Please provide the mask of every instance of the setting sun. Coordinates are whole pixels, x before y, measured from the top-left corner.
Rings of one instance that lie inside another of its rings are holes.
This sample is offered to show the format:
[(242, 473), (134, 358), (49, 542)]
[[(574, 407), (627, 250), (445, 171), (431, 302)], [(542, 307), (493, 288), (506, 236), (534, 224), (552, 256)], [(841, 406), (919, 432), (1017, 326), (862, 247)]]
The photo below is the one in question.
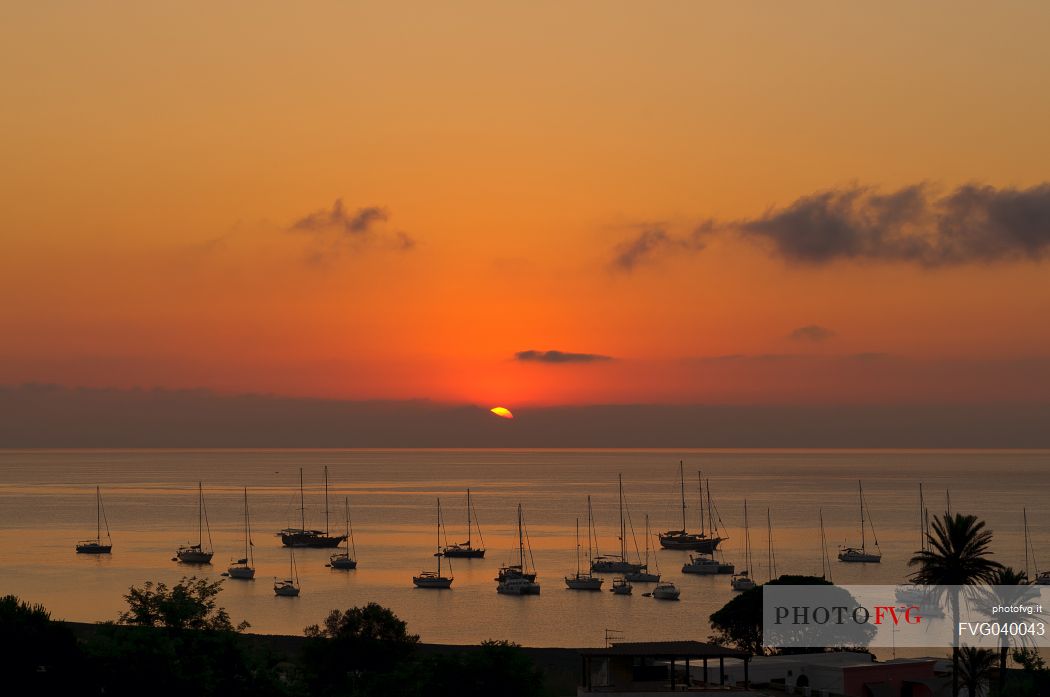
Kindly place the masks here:
[(501, 406), (498, 406), (491, 409), (490, 412), (502, 418), (509, 419), (513, 419), (514, 417), (511, 411)]

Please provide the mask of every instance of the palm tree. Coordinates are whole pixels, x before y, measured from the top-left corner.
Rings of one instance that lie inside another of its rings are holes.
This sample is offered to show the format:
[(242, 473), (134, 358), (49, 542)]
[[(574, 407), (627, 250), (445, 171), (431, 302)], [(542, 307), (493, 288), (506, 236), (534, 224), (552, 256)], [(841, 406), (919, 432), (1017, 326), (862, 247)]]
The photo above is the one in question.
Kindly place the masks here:
[(907, 564), (920, 567), (911, 577), (913, 582), (932, 586), (931, 593), (940, 598), (947, 594), (952, 607), (954, 640), (953, 645), (953, 669), (952, 696), (957, 697), (959, 693), (959, 643), (960, 599), (957, 589), (950, 591), (947, 587), (973, 585), (990, 582), (995, 572), (1001, 568), (1000, 564), (988, 558), (991, 554), (992, 531), (985, 529), (985, 522), (972, 515), (946, 513), (933, 519), (927, 537), (927, 548), (914, 554)]
[[(1033, 595), (1038, 598), (1038, 592), (1029, 585), (1029, 581), (1025, 571), (1016, 571), (1011, 567), (1006, 566), (994, 571), (990, 581), (993, 586), (1018, 586), (1017, 593), (1003, 590), (994, 598), (995, 605), (1009, 607), (1019, 605), (1031, 600)], [(999, 691), (1003, 691), (1005, 687), (1008, 654), (1010, 648), (1008, 636), (1004, 633), (1001, 637), (1001, 644), (999, 654), (999, 673), (998, 677)]]
[(977, 697), (980, 684), (990, 680), (995, 675), (997, 659), (995, 652), (987, 649), (980, 649), (973, 647), (965, 647), (960, 650), (962, 679), (968, 689), (969, 697)]

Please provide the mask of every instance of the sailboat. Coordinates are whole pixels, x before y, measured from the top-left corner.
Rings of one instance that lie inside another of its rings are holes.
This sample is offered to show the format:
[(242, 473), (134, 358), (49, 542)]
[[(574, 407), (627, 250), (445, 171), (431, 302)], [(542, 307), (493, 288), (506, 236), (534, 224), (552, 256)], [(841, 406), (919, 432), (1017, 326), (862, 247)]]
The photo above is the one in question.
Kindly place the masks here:
[[(437, 572), (424, 570), (417, 576), (413, 577), (412, 581), (416, 587), (428, 589), (450, 589), (454, 578), (451, 574), (448, 576), (443, 576), (441, 572), (441, 561), (443, 556), (442, 551), (441, 538), (442, 522), (441, 515), (440, 499), (437, 500), (437, 541), (435, 557), (437, 558)], [(450, 570), (451, 573), (451, 562), (449, 562)]]
[[(681, 572), (695, 574), (733, 574), (736, 566), (722, 561), (716, 560), (713, 552), (700, 552), (690, 555), (689, 561), (683, 565)], [(707, 487), (709, 526), (713, 536), (716, 529), (713, 507), (710, 496), (710, 486), (709, 481)], [(720, 540), (725, 538), (717, 538)]]
[[(476, 512), (473, 507), (471, 500), (470, 490), (468, 487), (467, 492), (467, 540), (461, 543), (445, 546), (442, 551), (445, 557), (458, 558), (483, 558), (485, 554), (484, 542), (477, 519)], [(478, 537), (482, 546), (475, 548), (472, 544), (472, 527), (477, 529)]]
[(598, 555), (591, 563), (591, 571), (595, 573), (615, 573), (634, 572), (644, 570), (646, 566), (641, 563), (629, 562), (627, 552), (626, 522), (624, 516), (624, 500), (622, 478), (622, 474), (618, 476), (619, 484), (619, 533), (620, 551), (619, 555)]
[[(112, 541), (108, 525), (108, 521), (105, 516), (100, 491), (100, 487), (96, 486), (96, 536), (94, 539), (77, 542), (75, 546), (76, 553), (87, 554), (107, 554), (111, 553), (112, 547)], [(107, 536), (104, 544), (101, 536), (101, 528), (104, 520), (107, 531)]]
[(821, 578), (829, 582), (833, 582), (832, 573), (832, 567), (827, 549), (827, 543), (822, 513), (822, 509), (818, 509), (819, 525), (820, 529), (821, 547), (822, 571)]
[[(501, 594), (514, 595), (525, 595), (540, 594), (541, 586), (535, 581), (536, 573), (534, 569), (530, 571), (525, 553), (525, 539), (526, 535), (522, 507), (519, 502), (517, 511), (518, 517), (518, 565), (501, 566), (497, 579), (497, 592)], [(531, 547), (528, 557), (531, 558)]]
[[(346, 547), (344, 552), (332, 554), (328, 566), (331, 568), (341, 570), (352, 570), (357, 568), (356, 551), (356, 545), (354, 541), (350, 519), (348, 496), (344, 501), (346, 524), (346, 533), (345, 535)], [(353, 555), (351, 555), (351, 548), (353, 548)]]
[[(686, 507), (684, 481), (684, 465), (680, 460), (680, 483), (682, 522), (682, 528), (678, 530), (669, 530), (659, 534), (659, 541), (662, 547), (666, 549), (696, 551), (710, 554), (714, 552), (723, 538), (718, 537), (712, 529), (710, 537), (703, 529), (698, 533), (691, 533), (686, 530)], [(701, 528), (703, 525), (703, 493), (701, 484), (700, 501), (700, 516)]]
[[(860, 548), (846, 547), (841, 548), (838, 557), (839, 561), (846, 562), (873, 563), (881, 562), (881, 554), (877, 539), (874, 535), (874, 528), (872, 524), (872, 531), (875, 543), (876, 552), (869, 552), (866, 548), (866, 530), (865, 505), (863, 495), (862, 483), (858, 480), (858, 485), (860, 508), (860, 520), (861, 542)], [(870, 515), (866, 521), (870, 526)]]
[[(579, 521), (577, 517), (576, 522), (576, 571), (574, 575), (565, 577), (565, 582), (568, 589), (595, 591), (600, 590), (605, 580), (588, 572), (582, 572), (580, 555), (581, 547), (579, 539)], [(588, 569), (591, 562), (592, 514), (590, 497), (588, 497)]]
[(756, 582), (751, 578), (750, 573), (753, 567), (750, 542), (748, 512), (746, 498), (744, 504), (745, 551), (745, 558), (746, 568), (739, 573), (733, 575), (731, 581), (731, 588), (735, 591), (746, 591), (756, 587)]
[(203, 532), (207, 522), (203, 496), (202, 483), (198, 482), (199, 491), (198, 502), (199, 533), (197, 544), (180, 546), (177, 550), (175, 560), (182, 563), (197, 564), (210, 564), (214, 553), (210, 532), (210, 525), (207, 526), (209, 537), (209, 547), (207, 551), (203, 548)]
[(1034, 575), (1028, 575), (1034, 585), (1050, 585), (1050, 571), (1039, 571), (1034, 552), (1034, 546), (1031, 539), (1027, 518), (1027, 513), (1025, 508), (1023, 509), (1025, 556), (1025, 570), (1027, 575), (1029, 571), (1029, 558), (1031, 558), (1031, 563), (1034, 568)]
[(324, 466), (325, 505), (325, 531), (306, 529), (305, 522), (305, 501), (303, 489), (303, 471), (300, 467), (300, 498), (301, 528), (287, 528), (282, 530), (277, 534), (281, 537), (283, 546), (294, 547), (325, 548), (334, 548), (344, 541), (345, 535), (331, 535), (329, 527), (328, 486), (328, 467)]
[(250, 522), (247, 495), (247, 491), (245, 487), (244, 492), (245, 541), (245, 550), (244, 557), (233, 562), (229, 567), (227, 571), (228, 578), (250, 580), (254, 579), (255, 573), (252, 545), (250, 535)]
[(274, 579), (274, 589), (275, 595), (285, 597), (295, 597), (299, 596), (301, 589), (297, 572), (297, 567), (295, 563), (294, 548), (289, 548), (290, 561), (289, 578), (282, 580)]
[(645, 563), (643, 569), (638, 571), (625, 573), (624, 577), (627, 581), (645, 583), (659, 583), (661, 575), (657, 569), (657, 573), (648, 572), (651, 533), (650, 532), (648, 513), (645, 518)]

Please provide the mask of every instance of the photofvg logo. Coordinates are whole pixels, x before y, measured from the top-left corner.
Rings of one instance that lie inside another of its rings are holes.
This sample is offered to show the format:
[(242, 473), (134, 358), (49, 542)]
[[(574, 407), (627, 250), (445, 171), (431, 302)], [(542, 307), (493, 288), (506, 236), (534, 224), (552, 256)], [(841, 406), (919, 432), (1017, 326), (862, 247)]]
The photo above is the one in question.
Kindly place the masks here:
[(763, 642), (766, 646), (780, 648), (919, 647), (948, 647), (958, 645), (998, 648), (1002, 646), (1042, 646), (1048, 644), (1044, 617), (1042, 591), (1049, 590), (1034, 586), (913, 586), (764, 585), (761, 590), (763, 597)]

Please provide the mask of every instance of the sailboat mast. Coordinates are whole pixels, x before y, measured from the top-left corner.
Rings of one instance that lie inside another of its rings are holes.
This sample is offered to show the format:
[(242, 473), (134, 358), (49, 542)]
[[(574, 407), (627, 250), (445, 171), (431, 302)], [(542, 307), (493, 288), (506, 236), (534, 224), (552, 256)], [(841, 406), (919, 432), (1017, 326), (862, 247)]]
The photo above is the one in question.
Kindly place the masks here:
[(305, 504), (303, 484), (303, 468), (300, 468), (300, 494), (301, 504), (300, 508), (301, 512), (301, 530), (305, 531)]
[(681, 501), (682, 523), (682, 527), (683, 533), (686, 529), (686, 507), (684, 485), (684, 466), (683, 461), (680, 461), (680, 479)]
[(699, 502), (699, 521), (701, 538), (702, 537), (706, 536), (704, 504), (704, 488), (703, 484), (702, 471), (698, 470)]
[(1024, 541), (1025, 553), (1025, 572), (1027, 577), (1031, 578), (1029, 571), (1029, 548), (1030, 544), (1026, 508), (1023, 508)]
[(622, 474), (618, 475), (619, 481), (619, 504), (620, 530), (619, 534), (620, 538), (620, 542), (621, 560), (626, 562), (627, 560), (625, 526), (623, 511), (623, 497)]
[(831, 568), (830, 559), (827, 551), (827, 547), (825, 531), (822, 514), (822, 509), (818, 509), (818, 514), (820, 523), (821, 539), (822, 573), (822, 577), (829, 581), (832, 581), (831, 574)]
[(344, 500), (346, 531), (346, 548), (347, 554), (349, 557), (350, 549), (350, 525), (349, 508), (348, 497), (345, 497)]
[(922, 482), (919, 482), (919, 501), (920, 529), (921, 545), (920, 549), (924, 551), (926, 550), (926, 541), (927, 543), (925, 532), (924, 510), (925, 510), (923, 494), (923, 487)]
[(590, 569), (593, 557), (592, 552), (592, 544), (593, 534), (592, 530), (593, 526), (593, 518), (591, 498), (589, 495), (587, 498), (588, 522), (588, 568)]
[(328, 484), (328, 468), (326, 464), (324, 467), (325, 501), (325, 519), (326, 523), (325, 530), (325, 535), (329, 536), (329, 507)]
[(202, 482), (199, 481), (199, 528), (199, 542), (198, 546), (202, 546), (203, 518), (203, 503)]
[(100, 487), (96, 485), (96, 506), (97, 512), (96, 535), (96, 539), (101, 542), (100, 534), (101, 516), (101, 508)]
[(649, 571), (649, 513), (646, 513), (646, 571)]
[(580, 574), (580, 553), (579, 530), (579, 520), (577, 516), (576, 521), (576, 563), (577, 561), (576, 574), (578, 578)]
[(772, 539), (771, 512), (767, 506), (767, 534), (768, 538), (767, 557), (767, 565), (769, 573), (769, 579), (773, 580), (775, 572), (773, 564)]
[(247, 560), (249, 553), (249, 522), (248, 513), (247, 490), (245, 486), (244, 491), (244, 507), (245, 529), (245, 557)]
[(858, 481), (858, 485), (860, 508), (860, 522), (862, 542), (861, 551), (865, 551), (866, 546), (865, 533), (864, 505), (862, 487), (862, 482)]
[(442, 556), (441, 551), (441, 537), (440, 533), (441, 525), (441, 520), (440, 497), (437, 500), (437, 525), (436, 548), (438, 553), (436, 554), (437, 558), (437, 568), (438, 576), (440, 576), (441, 570), (441, 560)]
[(746, 498), (744, 501), (744, 514), (745, 536), (745, 561), (747, 565), (747, 569), (749, 573), (752, 572), (751, 553), (749, 531), (748, 512)]
[[(468, 535), (467, 544), (468, 548), (471, 547), (471, 509), (470, 494), (470, 490), (468, 487), (467, 492), (467, 527)], [(578, 519), (577, 521), (577, 528), (578, 526)], [(577, 531), (577, 538), (578, 536), (578, 529)]]
[(518, 521), (519, 551), (519, 565), (523, 573), (525, 572), (524, 557), (524, 546), (522, 528), (522, 508), (520, 502), (517, 507)]
[(708, 478), (706, 490), (708, 509), (708, 520), (709, 524), (708, 526), (711, 536), (714, 537), (716, 532), (715, 527), (713, 510), (713, 506), (711, 502), (710, 485), (709, 479)]

